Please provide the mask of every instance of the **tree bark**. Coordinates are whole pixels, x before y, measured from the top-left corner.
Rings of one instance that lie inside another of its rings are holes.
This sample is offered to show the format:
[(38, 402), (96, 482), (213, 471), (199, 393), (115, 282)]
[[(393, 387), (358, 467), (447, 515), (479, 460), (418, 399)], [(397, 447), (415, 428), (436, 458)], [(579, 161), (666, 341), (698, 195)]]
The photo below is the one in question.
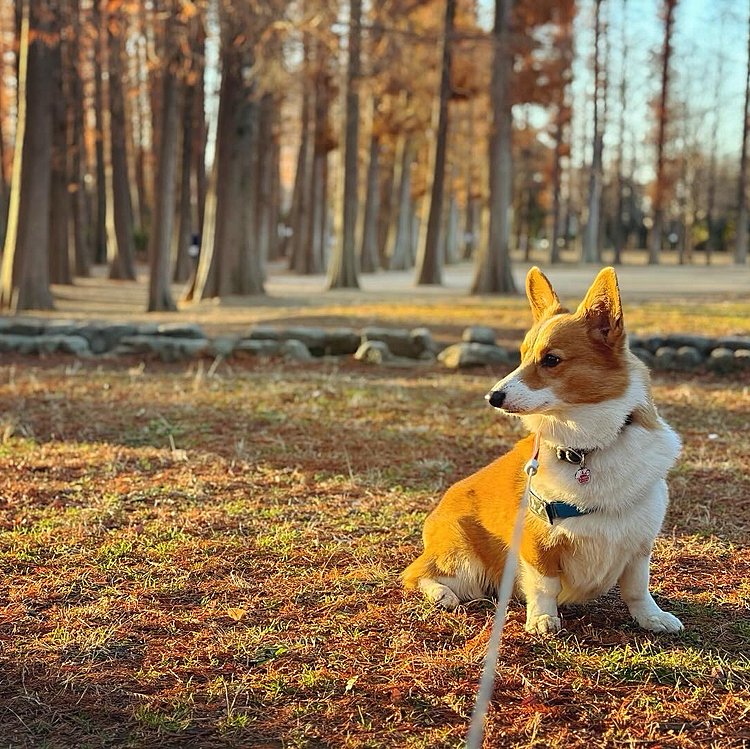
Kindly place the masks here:
[(619, 133), (617, 153), (617, 197), (616, 201), (617, 209), (614, 226), (614, 264), (619, 265), (622, 261), (622, 253), (625, 242), (625, 230), (623, 218), (625, 206), (624, 201), (624, 153), (625, 131), (625, 113), (627, 105), (628, 53), (628, 43), (626, 31), (627, 27), (627, 0), (622, 0), (621, 10), (622, 16), (621, 42), (622, 50), (621, 65)]
[(104, 145), (109, 136), (108, 115), (105, 114), (103, 75), (104, 70), (103, 61), (107, 35), (104, 19), (101, 12), (100, 3), (95, 1), (92, 5), (92, 25), (98, 35), (98, 41), (95, 45), (93, 60), (93, 71), (95, 88), (94, 107), (96, 122), (96, 215), (94, 237), (94, 258), (97, 263), (107, 263), (107, 187), (105, 157), (105, 150)]
[(367, 173), (365, 206), (362, 230), (362, 240), (360, 256), (360, 265), (362, 273), (371, 273), (378, 269), (379, 265), (378, 238), (378, 223), (380, 196), (380, 144), (379, 137), (372, 132), (370, 141), (368, 169)]
[(511, 270), (509, 248), (512, 196), (512, 102), (510, 88), (513, 65), (513, 53), (511, 47), (511, 0), (495, 0), (495, 20), (493, 32), (494, 47), (491, 88), (492, 120), (489, 144), (489, 227), (477, 256), (475, 273), (471, 289), (472, 294), (493, 293), (515, 293), (515, 285)]
[[(149, 249), (150, 267), (148, 311), (176, 310), (176, 306), (172, 298), (170, 284), (171, 277), (170, 266), (175, 200), (177, 151), (176, 147), (179, 123), (178, 83), (175, 71), (176, 59), (167, 59), (163, 65), (161, 107), (162, 121), (160, 125), (161, 136), (156, 182), (155, 204), (150, 230)], [(165, 24), (165, 34), (169, 36), (174, 34), (172, 18)], [(187, 205), (183, 206), (186, 213), (190, 215), (190, 202), (188, 193)], [(189, 172), (189, 154), (186, 163)]]
[(748, 133), (750, 126), (750, 28), (748, 38), (748, 63), (746, 75), (745, 97), (743, 111), (743, 131), (740, 161), (740, 169), (738, 185), (738, 212), (734, 258), (736, 265), (746, 265), (748, 257), (748, 222), (747, 189)]
[[(89, 220), (85, 181), (86, 167), (86, 151), (84, 138), (86, 113), (85, 113), (82, 69), (84, 64), (82, 48), (70, 44), (67, 49), (70, 56), (70, 86), (72, 101), (71, 110), (70, 147), (70, 208), (73, 224), (73, 254), (75, 275), (81, 277), (89, 276), (92, 259), (88, 229)], [(73, 15), (73, 38), (79, 38), (81, 26), (81, 13), (80, 0), (73, 0), (71, 7)]]
[[(108, 74), (107, 91), (107, 101), (109, 112), (109, 137), (105, 139), (105, 177), (107, 181), (107, 250), (111, 278), (129, 280), (136, 280), (135, 253), (130, 186), (127, 167), (127, 141), (126, 137), (124, 95), (122, 77), (122, 59), (124, 52), (122, 35), (124, 24), (121, 16), (122, 10), (118, 9), (106, 25), (108, 42), (107, 70)], [(105, 122), (108, 117), (105, 110)]]
[(254, 225), (257, 208), (253, 184), (257, 168), (257, 105), (252, 99), (252, 84), (242, 77), (242, 55), (225, 40), (222, 52), (222, 76), (213, 170), (207, 194), (200, 258), (193, 289), (189, 297), (197, 301), (212, 297), (263, 293), (262, 267), (256, 245), (251, 244), (255, 237)]
[(55, 38), (54, 21), (47, 3), (23, 0), (19, 51), (18, 104), (16, 135), (17, 148), (14, 156), (9, 213), (0, 277), (0, 308), (10, 308), (17, 311), (33, 309), (54, 309), (50, 290), (48, 269), (52, 134), (52, 81), (54, 49), (46, 40)]
[(672, 36), (674, 13), (677, 0), (664, 0), (664, 37), (662, 54), (661, 85), (659, 108), (657, 144), (657, 168), (654, 205), (654, 221), (649, 242), (649, 265), (659, 264), (661, 250), (663, 226), (663, 206), (666, 196), (666, 167), (664, 155), (668, 117), (667, 107), (669, 94), (670, 72), (670, 64), (672, 49)]
[(67, 189), (68, 159), (68, 132), (67, 111), (69, 99), (67, 81), (63, 79), (67, 73), (63, 66), (63, 44), (69, 43), (61, 41), (57, 43), (52, 51), (52, 140), (51, 165), (50, 224), (49, 271), (51, 283), (71, 285), (72, 281), (68, 250), (68, 236), (69, 202)]
[(451, 92), (451, 47), (456, 8), (456, 0), (446, 0), (444, 22), (441, 79), (437, 110), (435, 147), (431, 157), (432, 164), (432, 177), (426, 230), (420, 240), (416, 266), (416, 284), (421, 285), (442, 283), (441, 257), (439, 252), (440, 236), (444, 198), (445, 167), (449, 122), (449, 103)]
[(174, 253), (175, 261), (173, 280), (177, 283), (183, 283), (187, 281), (191, 274), (193, 263), (189, 255), (189, 249), (192, 243), (192, 236), (194, 228), (193, 219), (193, 207), (191, 193), (191, 173), (194, 162), (193, 155), (193, 148), (195, 144), (195, 139), (193, 131), (193, 119), (195, 108), (195, 84), (187, 83), (184, 88), (182, 112), (182, 142), (180, 166), (179, 221), (175, 241), (176, 245)]
[(595, 18), (594, 74), (593, 121), (594, 130), (591, 168), (589, 186), (588, 216), (583, 238), (582, 261), (589, 263), (597, 262), (600, 256), (599, 238), (600, 226), (600, 216), (602, 196), (602, 178), (603, 134), (601, 130), (599, 103), (601, 88), (601, 76), (599, 54), (601, 39), (601, 8), (602, 0), (594, 0)]
[(358, 91), (360, 72), (361, 18), (361, 0), (349, 0), (350, 13), (348, 63), (346, 101), (344, 162), (344, 183), (342, 213), (342, 236), (329, 266), (328, 281), (328, 288), (359, 288), (356, 249), (355, 245), (358, 205), (358, 145), (359, 99)]
[(387, 243), (388, 270), (404, 270), (412, 266), (410, 246), (411, 224), (411, 167), (414, 157), (414, 143), (411, 135), (401, 133), (398, 138), (394, 160), (395, 165), (393, 183), (393, 192), (395, 199), (391, 201), (391, 219)]

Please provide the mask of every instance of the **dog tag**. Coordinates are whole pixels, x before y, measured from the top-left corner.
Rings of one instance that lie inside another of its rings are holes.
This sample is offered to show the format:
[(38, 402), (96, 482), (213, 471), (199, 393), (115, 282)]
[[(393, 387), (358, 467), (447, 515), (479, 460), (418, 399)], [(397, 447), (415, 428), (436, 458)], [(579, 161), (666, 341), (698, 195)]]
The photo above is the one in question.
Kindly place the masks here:
[(575, 477), (579, 484), (585, 485), (588, 484), (591, 478), (591, 472), (589, 468), (582, 465), (575, 473)]

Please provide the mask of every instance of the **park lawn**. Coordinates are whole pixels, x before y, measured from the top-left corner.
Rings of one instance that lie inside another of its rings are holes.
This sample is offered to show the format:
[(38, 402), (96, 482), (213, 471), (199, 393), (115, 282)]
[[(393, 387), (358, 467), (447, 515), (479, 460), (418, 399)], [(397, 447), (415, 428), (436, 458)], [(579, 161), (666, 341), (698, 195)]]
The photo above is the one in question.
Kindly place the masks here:
[[(0, 743), (10, 746), (278, 746), (447, 747), (460, 745), (466, 730), (493, 614), (491, 603), (476, 603), (449, 614), (400, 589), (397, 574), (419, 553), (422, 521), (445, 487), (504, 452), (522, 434), (519, 424), (488, 409), (482, 397), (501, 371), (375, 370), (352, 362), (301, 367), (265, 360), (243, 365), (40, 362), (0, 362)], [(524, 634), (522, 605), (511, 606), (488, 728), (489, 746), (594, 747), (598, 746), (729, 747), (750, 739), (750, 380), (704, 376), (673, 378), (658, 376), (654, 393), (662, 413), (684, 437), (684, 451), (671, 477), (672, 505), (654, 556), (653, 587), (658, 601), (682, 618), (687, 630), (679, 636), (659, 636), (638, 631), (615, 595), (564, 611), (566, 631), (549, 640)]]

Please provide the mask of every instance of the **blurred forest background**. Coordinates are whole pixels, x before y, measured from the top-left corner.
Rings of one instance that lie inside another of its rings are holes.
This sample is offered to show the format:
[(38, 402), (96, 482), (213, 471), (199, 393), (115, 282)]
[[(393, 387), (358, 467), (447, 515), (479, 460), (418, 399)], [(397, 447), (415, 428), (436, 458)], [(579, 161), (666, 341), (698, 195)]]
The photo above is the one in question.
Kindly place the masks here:
[(473, 262), (472, 293), (513, 292), (511, 261), (711, 264), (748, 263), (747, 146), (750, 84), (748, 3), (743, 0), (385, 0), (0, 0), (0, 234), (2, 241), (0, 307), (16, 310), (53, 308), (52, 284), (69, 284), (103, 268), (113, 279), (135, 280), (139, 263), (149, 266), (149, 310), (173, 310), (179, 301), (262, 294), (268, 271), (327, 275), (329, 288), (357, 288), (360, 274), (414, 268), (415, 285), (441, 283), (446, 264)]

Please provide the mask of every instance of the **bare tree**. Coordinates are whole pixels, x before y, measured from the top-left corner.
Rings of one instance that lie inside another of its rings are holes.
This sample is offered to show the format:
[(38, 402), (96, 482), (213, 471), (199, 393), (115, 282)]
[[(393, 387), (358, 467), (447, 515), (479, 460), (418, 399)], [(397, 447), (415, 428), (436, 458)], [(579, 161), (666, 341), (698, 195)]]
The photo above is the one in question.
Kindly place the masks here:
[(416, 265), (416, 284), (421, 285), (442, 283), (441, 267), (443, 259), (439, 251), (444, 197), (445, 169), (449, 122), (449, 103), (451, 96), (451, 49), (456, 7), (456, 0), (446, 0), (443, 33), (441, 76), (439, 95), (437, 102), (436, 133), (434, 148), (431, 154), (431, 180), (427, 224), (426, 229), (421, 233)]
[(55, 27), (58, 17), (48, 2), (41, 0), (24, 0), (21, 9), (22, 14), (18, 66), (18, 105), (16, 137), (8, 221), (0, 274), (0, 307), (18, 310), (37, 309), (50, 309), (54, 307), (49, 285), (48, 258), (50, 231), (50, 206), (52, 131), (52, 78), (54, 59), (54, 46), (59, 38)]
[(473, 294), (490, 293), (514, 293), (516, 289), (511, 270), (509, 247), (512, 195), (512, 129), (513, 123), (511, 91), (511, 79), (513, 67), (513, 53), (511, 45), (512, 0), (495, 0), (495, 17), (493, 33), (494, 46), (491, 89), (492, 120), (489, 144), (489, 229), (477, 256), (475, 272), (471, 290)]
[(654, 220), (649, 243), (649, 264), (658, 264), (661, 248), (663, 229), (663, 217), (667, 188), (667, 175), (665, 153), (664, 155), (669, 115), (668, 107), (669, 103), (670, 62), (673, 49), (672, 44), (672, 38), (674, 22), (674, 12), (678, 0), (663, 0), (664, 35), (661, 59), (661, 88), (657, 111), (658, 117), (657, 152), (657, 170), (654, 195)]
[(743, 111), (742, 141), (738, 187), (738, 211), (734, 260), (737, 265), (743, 265), (747, 263), (748, 253), (748, 221), (747, 188), (748, 132), (750, 128), (750, 30), (748, 36), (748, 59), (746, 75), (745, 96)]
[(335, 251), (329, 267), (328, 280), (328, 288), (359, 288), (356, 249), (355, 245), (358, 204), (358, 138), (359, 104), (358, 87), (360, 71), (361, 19), (361, 0), (349, 0), (350, 17), (349, 21), (348, 60), (345, 118), (344, 181), (342, 215), (342, 238)]

